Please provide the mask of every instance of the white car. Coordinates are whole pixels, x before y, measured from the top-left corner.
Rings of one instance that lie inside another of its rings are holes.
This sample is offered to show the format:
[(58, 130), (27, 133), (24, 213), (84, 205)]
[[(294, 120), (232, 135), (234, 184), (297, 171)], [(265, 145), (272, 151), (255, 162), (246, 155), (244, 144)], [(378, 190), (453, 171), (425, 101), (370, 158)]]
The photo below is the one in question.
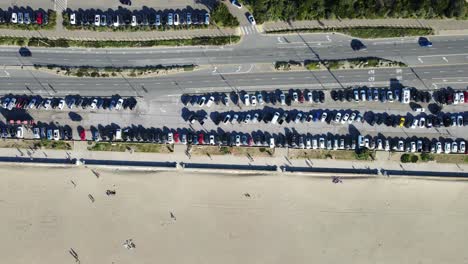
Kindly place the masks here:
[(312, 139), (308, 138), (306, 140), (306, 149), (311, 149), (311, 144), (312, 146), (311, 141), (311, 140)]
[(173, 144), (174, 142), (173, 134), (174, 133), (170, 132), (169, 131), (168, 135), (167, 139), (168, 137), (167, 143), (169, 144)]
[(327, 112), (323, 112), (321, 118), (321, 122), (325, 122), (327, 117)]
[(337, 123), (340, 122), (342, 114), (341, 116), (341, 113), (337, 113), (334, 120), (336, 124)]
[(459, 92), (460, 102), (460, 103), (464, 103), (465, 101), (464, 92)]
[(94, 24), (96, 26), (100, 26), (100, 15), (98, 14), (95, 15)]
[(254, 15), (249, 15), (248, 18), (249, 22), (253, 25), (256, 25), (256, 22), (253, 16)]
[(63, 109), (65, 105), (65, 101), (66, 100), (62, 99), (59, 101), (58, 108), (59, 110), (63, 110)]
[(410, 90), (407, 88), (406, 88), (402, 90), (402, 95), (403, 93), (402, 99), (402, 103), (409, 104), (410, 100)]
[(280, 97), (280, 101), (282, 106), (286, 105), (286, 98), (283, 92), (282, 94), (281, 92)]
[(318, 147), (318, 142), (316, 138), (313, 138), (312, 141), (312, 149), (317, 149)]
[(240, 135), (236, 135), (235, 141), (235, 145), (238, 146), (242, 145), (241, 144), (241, 140)]
[(36, 139), (40, 139), (40, 131), (39, 127), (34, 127), (33, 130), (33, 138)]
[(72, 25), (76, 25), (76, 14), (74, 13), (73, 12), (70, 16), (70, 24)]
[(257, 99), (255, 95), (252, 95), (251, 98), (251, 102), (252, 106), (256, 106), (257, 104)]
[(325, 140), (322, 136), (319, 140), (319, 148), (321, 149), (325, 149)]
[(17, 13), (12, 13), (11, 16), (11, 23), (15, 23), (14, 24), (18, 23), (18, 20)]
[(307, 94), (307, 99), (309, 103), (313, 103), (313, 96), (311, 91), (310, 90)]
[(459, 145), (459, 152), (463, 154), (467, 151), (466, 150), (465, 141), (461, 141)]
[(399, 140), (398, 143), (397, 150), (400, 151), (404, 151), (404, 142), (401, 140)]
[(451, 152), (451, 144), (448, 142), (445, 143), (444, 151), (447, 155), (448, 154)]
[(348, 122), (350, 115), (349, 113), (346, 113), (343, 117), (341, 121), (342, 124), (346, 124), (344, 123)]
[(458, 104), (460, 101), (460, 96), (458, 92), (455, 92), (454, 95), (453, 100), (453, 104)]
[(137, 26), (137, 19), (135, 15), (133, 15), (132, 18), (131, 22), (131, 26), (133, 27)]
[(412, 124), (411, 127), (413, 129), (417, 128), (415, 127), (418, 126), (419, 119), (418, 121), (418, 119), (414, 119)]
[(214, 135), (210, 135), (209, 138), (209, 144), (211, 145), (215, 145), (215, 139)]
[(437, 142), (436, 145), (436, 153), (438, 153), (438, 154), (442, 153), (442, 146), (441, 142)]
[(452, 145), (451, 150), (453, 153), (457, 153), (458, 151), (458, 146), (457, 142), (453, 142)]
[(179, 15), (180, 14), (176, 13), (174, 15), (174, 20), (173, 24), (176, 26), (180, 24), (180, 20)]
[(413, 140), (410, 144), (411, 145), (410, 150), (412, 153), (416, 152), (416, 144)]
[(354, 111), (350, 116), (348, 120), (348, 123), (351, 124), (352, 124), (355, 119), (356, 119), (357, 115)]
[(210, 96), (210, 97), (206, 104), (207, 107), (211, 107), (214, 102), (215, 99), (214, 96)]
[(3, 99), (2, 103), (2, 107), (6, 109), (8, 108), (10, 100), (11, 99), (7, 97)]
[(90, 104), (91, 109), (96, 109), (98, 101), (97, 99), (94, 99), (91, 104), (91, 106)]
[(269, 147), (271, 148), (275, 148), (275, 140), (272, 136), (269, 141)]
[(424, 117), (421, 117), (419, 121), (419, 128), (424, 128), (426, 124), (426, 121)]
[(298, 93), (297, 92), (293, 92), (292, 97), (293, 97), (293, 101), (296, 102), (298, 102)]
[(120, 19), (119, 15), (117, 15), (114, 17), (113, 26), (115, 27), (119, 27), (120, 23)]
[(249, 114), (247, 114), (244, 120), (244, 123), (247, 124), (249, 123), (251, 119), (251, 115)]
[(249, 106), (250, 104), (250, 98), (248, 94), (245, 94), (244, 97), (244, 102), (246, 106)]
[(122, 109), (123, 103), (124, 100), (121, 98), (119, 98), (115, 107), (116, 110), (118, 110)]
[(56, 141), (60, 139), (60, 134), (59, 129), (54, 129), (53, 132), (53, 140), (57, 140)]
[(16, 133), (16, 137), (19, 138), (24, 138), (24, 128), (21, 126), (20, 125), (17, 129)]

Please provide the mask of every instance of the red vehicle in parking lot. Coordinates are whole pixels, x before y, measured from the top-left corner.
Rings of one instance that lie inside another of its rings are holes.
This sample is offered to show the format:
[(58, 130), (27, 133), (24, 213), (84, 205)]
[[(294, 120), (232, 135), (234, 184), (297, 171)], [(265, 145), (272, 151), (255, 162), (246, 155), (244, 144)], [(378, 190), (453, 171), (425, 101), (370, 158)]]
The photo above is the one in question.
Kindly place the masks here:
[(36, 22), (38, 25), (42, 25), (43, 21), (43, 19), (42, 12), (38, 11), (36, 15)]
[(202, 133), (200, 133), (198, 137), (198, 140), (199, 144), (204, 144), (204, 134)]
[(83, 142), (84, 141), (86, 140), (86, 136), (85, 129), (81, 129), (79, 135), (80, 133), (80, 138)]
[(304, 93), (301, 91), (299, 91), (299, 102), (302, 103), (304, 102)]
[(174, 142), (177, 143), (179, 142), (179, 136), (178, 132), (175, 132), (173, 136), (174, 138)]
[(464, 91), (464, 102), (467, 103), (468, 103), (468, 91)]

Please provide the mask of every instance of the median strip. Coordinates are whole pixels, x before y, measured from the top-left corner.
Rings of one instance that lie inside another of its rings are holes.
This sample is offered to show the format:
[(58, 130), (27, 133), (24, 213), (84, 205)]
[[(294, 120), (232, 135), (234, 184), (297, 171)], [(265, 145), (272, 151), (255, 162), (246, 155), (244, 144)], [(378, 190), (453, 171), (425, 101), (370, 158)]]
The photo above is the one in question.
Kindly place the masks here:
[(344, 27), (342, 28), (302, 28), (288, 29), (272, 30), (268, 30), (264, 33), (271, 34), (300, 33), (340, 33), (348, 35), (355, 37), (364, 38), (384, 38), (401, 37), (416, 36), (433, 35), (435, 31), (431, 28), (424, 27), (420, 28), (408, 27)]
[(101, 77), (106, 78), (119, 77), (134, 78), (151, 77), (195, 70), (199, 66), (193, 65), (172, 65), (168, 66), (160, 65), (150, 65), (139, 67), (103, 67), (81, 66), (44, 65), (36, 65), (33, 66), (37, 70), (41, 70), (46, 72), (65, 76), (84, 77), (97, 78)]
[(305, 69), (310, 71), (331, 70), (361, 69), (366, 68), (381, 68), (408, 67), (405, 63), (374, 57), (364, 57), (360, 58), (354, 58), (334, 60), (307, 60), (303, 62), (293, 61), (279, 61), (275, 63), (275, 70), (280, 71), (301, 71)]
[(144, 47), (167, 46), (195, 46), (218, 45), (223, 45), (234, 44), (241, 40), (239, 36), (232, 35), (230, 36), (200, 37), (185, 39), (168, 39), (137, 41), (104, 40), (75, 40), (62, 38), (56, 39), (40, 38), (12, 37), (6, 36), (0, 37), (0, 45), (30, 46), (31, 47), (74, 47), (97, 48), (127, 48)]

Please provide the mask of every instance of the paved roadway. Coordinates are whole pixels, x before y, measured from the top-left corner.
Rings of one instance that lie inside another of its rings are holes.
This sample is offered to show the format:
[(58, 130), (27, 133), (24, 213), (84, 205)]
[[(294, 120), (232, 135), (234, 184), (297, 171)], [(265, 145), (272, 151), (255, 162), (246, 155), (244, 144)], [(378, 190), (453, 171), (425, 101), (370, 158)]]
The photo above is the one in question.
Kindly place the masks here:
[(468, 65), (421, 67), (397, 69), (353, 70), (338, 70), (331, 73), (326, 71), (310, 72), (261, 72), (239, 73), (234, 72), (222, 73), (205, 70), (196, 71), (191, 73), (184, 73), (153, 78), (130, 79), (118, 78), (89, 78), (63, 77), (35, 71), (21, 70), (0, 70), (0, 78), (1, 82), (0, 89), (2, 93), (57, 95), (63, 96), (68, 94), (97, 95), (106, 95), (118, 93), (122, 95), (143, 96), (180, 95), (182, 93), (192, 93), (221, 91), (286, 89), (295, 88), (326, 89), (356, 85), (378, 86), (389, 86), (391, 79), (395, 83), (400, 82), (404, 85), (413, 86), (426, 89), (432, 89), (449, 86), (456, 88), (466, 88), (468, 69)]
[(226, 64), (271, 63), (280, 60), (293, 60), (302, 61), (319, 57), (323, 59), (331, 59), (367, 56), (373, 56), (404, 61), (412, 66), (444, 65), (451, 64), (468, 63), (468, 36), (440, 36), (431, 38), (434, 44), (431, 48), (418, 47), (417, 38), (385, 39), (365, 41), (368, 49), (364, 51), (353, 51), (350, 47), (350, 37), (336, 34), (309, 34), (302, 36), (297, 35), (277, 36), (265, 36), (258, 34), (246, 36), (241, 44), (222, 47), (186, 47), (131, 49), (98, 49), (60, 48), (31, 48), (33, 56), (29, 58), (21, 58), (18, 54), (18, 48), (10, 47), (0, 47), (0, 57), (1, 65), (62, 64), (60, 65), (126, 66), (138, 66), (160, 64), (188, 64), (209, 65), (214, 66)]

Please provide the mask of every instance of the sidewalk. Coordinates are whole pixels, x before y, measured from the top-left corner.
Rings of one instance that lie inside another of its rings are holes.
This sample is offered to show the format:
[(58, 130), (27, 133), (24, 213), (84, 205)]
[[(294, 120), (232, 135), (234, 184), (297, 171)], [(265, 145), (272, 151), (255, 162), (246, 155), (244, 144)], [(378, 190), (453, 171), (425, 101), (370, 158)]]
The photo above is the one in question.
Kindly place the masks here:
[(299, 21), (285, 22), (281, 21), (273, 22), (267, 22), (262, 26), (265, 31), (292, 29), (309, 28), (325, 28), (360, 27), (403, 27), (426, 28), (432, 28), (435, 30), (435, 34), (443, 35), (458, 34), (468, 34), (468, 20), (440, 20), (432, 19), (434, 20), (416, 19), (371, 19), (345, 19), (341, 20), (327, 20)]
[(462, 164), (440, 164), (436, 163), (416, 164), (402, 164), (387, 159), (388, 153), (384, 152), (379, 152), (376, 161), (331, 160), (327, 159), (308, 160), (302, 159), (287, 159), (288, 149), (275, 149), (274, 157), (253, 157), (228, 155), (210, 156), (186, 156), (186, 145), (175, 145), (173, 153), (166, 154), (150, 153), (113, 152), (97, 151), (87, 151), (87, 142), (76, 141), (72, 151), (52, 150), (38, 150), (34, 151), (25, 149), (14, 149), (0, 148), (0, 157), (24, 158), (69, 159), (102, 160), (142, 162), (179, 163), (205, 164), (208, 168), (210, 164), (215, 164), (215, 166), (224, 165), (257, 166), (270, 166), (304, 168), (328, 168), (351, 169), (373, 169), (421, 171), (462, 172), (468, 172), (468, 165)]

